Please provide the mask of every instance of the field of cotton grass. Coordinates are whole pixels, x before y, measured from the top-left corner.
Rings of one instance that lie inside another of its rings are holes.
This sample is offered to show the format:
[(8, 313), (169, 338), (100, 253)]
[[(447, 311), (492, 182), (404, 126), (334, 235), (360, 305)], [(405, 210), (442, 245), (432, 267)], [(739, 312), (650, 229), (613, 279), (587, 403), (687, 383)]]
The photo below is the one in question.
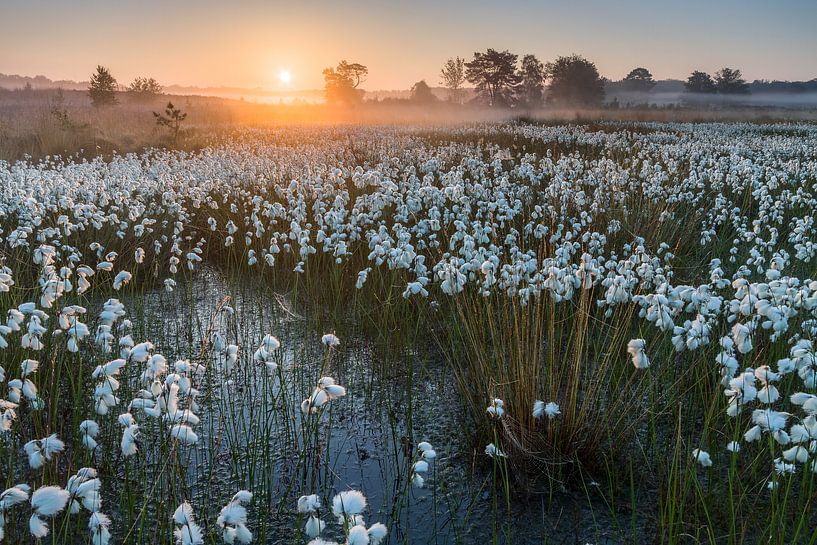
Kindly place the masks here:
[(817, 356), (814, 344), (817, 333), (817, 125), (602, 123), (567, 126), (508, 123), (451, 127), (303, 126), (243, 131), (222, 146), (193, 153), (160, 150), (96, 160), (49, 157), (40, 162), (0, 163), (0, 491), (0, 537), (4, 543), (290, 543), (372, 545), (391, 543), (815, 543), (817, 539)]

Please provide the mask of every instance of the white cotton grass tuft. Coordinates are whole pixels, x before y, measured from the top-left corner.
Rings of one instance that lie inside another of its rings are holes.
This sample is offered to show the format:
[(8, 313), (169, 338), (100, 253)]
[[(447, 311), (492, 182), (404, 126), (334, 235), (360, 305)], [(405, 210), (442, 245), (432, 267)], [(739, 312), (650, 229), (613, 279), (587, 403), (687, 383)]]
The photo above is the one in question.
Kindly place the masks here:
[(35, 490), (31, 497), (31, 502), (32, 514), (29, 520), (29, 529), (31, 533), (35, 538), (40, 539), (48, 535), (49, 531), (49, 527), (43, 518), (52, 517), (63, 511), (69, 499), (69, 492), (57, 486), (46, 486)]
[(650, 365), (650, 361), (644, 351), (646, 347), (646, 341), (643, 339), (633, 339), (628, 342), (627, 351), (631, 356), (632, 362), (636, 369), (647, 369)]
[(692, 450), (692, 456), (695, 461), (703, 467), (708, 467), (712, 466), (712, 461), (709, 453), (697, 448)]
[(318, 388), (323, 389), (328, 395), (330, 400), (334, 400), (346, 395), (346, 391), (345, 387), (336, 384), (334, 379), (330, 377), (322, 377), (318, 383)]
[(485, 454), (492, 458), (504, 458), (508, 455), (500, 449), (493, 443), (489, 443), (485, 448)]
[(281, 345), (277, 338), (269, 334), (267, 334), (262, 340), (261, 344), (252, 357), (256, 362), (264, 364), (269, 371), (273, 371), (277, 369), (277, 362), (275, 358), (275, 354)]
[(123, 457), (129, 457), (134, 455), (138, 452), (137, 441), (139, 434), (139, 426), (130, 414), (131, 413), (125, 413), (124, 415), (120, 415), (119, 420), (120, 424), (124, 426), (123, 434), (120, 443), (120, 447)]
[(304, 526), (304, 533), (311, 538), (315, 538), (322, 533), (326, 526), (325, 522), (322, 521), (317, 514), (318, 511), (321, 507), (321, 501), (319, 496), (315, 494), (304, 495), (299, 498), (297, 502), (297, 512), (301, 514), (305, 514), (309, 515)]
[(801, 445), (797, 444), (788, 449), (784, 450), (782, 453), (784, 460), (791, 462), (795, 462), (799, 463), (804, 464), (808, 461), (810, 457), (810, 453), (808, 449)]
[(320, 497), (316, 494), (312, 494), (310, 495), (304, 495), (299, 498), (297, 502), (297, 511), (302, 514), (315, 512), (321, 508), (321, 502)]
[(315, 538), (319, 536), (324, 530), (327, 524), (314, 514), (310, 514), (304, 526), (304, 533), (310, 538)]
[(388, 534), (388, 528), (384, 524), (380, 523), (375, 523), (367, 529), (370, 539), (370, 545), (380, 545), (387, 536)]
[(366, 497), (359, 491), (355, 490), (347, 490), (339, 493), (333, 497), (332, 504), (333, 513), (341, 524), (352, 519), (363, 512), (367, 505)]
[(412, 470), (417, 473), (424, 473), (428, 472), (429, 468), (429, 463), (424, 460), (419, 460), (412, 465)]
[(238, 360), (239, 347), (234, 344), (228, 344), (225, 349), (225, 354), (226, 362), (228, 370), (234, 366)]
[(87, 467), (81, 469), (74, 475), (69, 478), (65, 488), (70, 493), (69, 506), (69, 512), (72, 514), (78, 514), (83, 507), (90, 512), (96, 512), (100, 510), (102, 501), (100, 492), (101, 488), (101, 482), (97, 477), (96, 469)]
[(731, 441), (727, 444), (726, 449), (728, 451), (736, 454), (741, 451), (741, 446), (739, 442), (735, 441)]
[(419, 458), (412, 464), (411, 478), (410, 478), (412, 485), (418, 488), (423, 488), (425, 480), (424, 476), (429, 470), (429, 461), (433, 461), (436, 457), (436, 453), (430, 443), (426, 442), (422, 442), (418, 444), (417, 452), (418, 450)]
[(244, 505), (248, 503), (252, 500), (252, 493), (245, 490), (241, 490), (234, 495), (228, 504), (223, 507), (217, 519), (217, 524), (222, 530), (222, 538), (225, 543), (230, 544), (240, 544), (245, 545), (251, 542), (253, 537), (251, 532), (247, 526), (247, 512)]
[(93, 512), (89, 518), (88, 527), (90, 531), (92, 545), (106, 545), (110, 542), (111, 534), (109, 528), (111, 524), (110, 518), (106, 515), (100, 512)]
[(498, 398), (494, 398), (491, 402), (486, 411), (490, 416), (498, 419), (503, 417), (505, 413), (504, 405), (504, 401)]
[(31, 469), (38, 469), (44, 465), (46, 461), (50, 461), (54, 455), (63, 451), (66, 445), (56, 437), (55, 433), (43, 439), (29, 441), (23, 446), (28, 458), (29, 465)]
[(562, 413), (558, 404), (554, 402), (548, 402), (546, 405), (545, 402), (540, 400), (536, 400), (533, 407), (532, 416), (537, 419), (546, 416), (552, 420)]
[(0, 511), (6, 511), (12, 506), (26, 502), (29, 498), (30, 488), (27, 484), (22, 483), (7, 489), (0, 494)]
[(301, 409), (304, 414), (312, 414), (316, 413), (330, 402), (346, 395), (346, 388), (336, 384), (335, 380), (330, 377), (323, 377), (318, 381), (318, 385), (310, 396), (302, 401), (301, 405)]
[(5, 535), (6, 512), (13, 507), (28, 501), (29, 497), (30, 487), (26, 484), (18, 484), (0, 493), (0, 543)]
[(432, 445), (429, 442), (423, 441), (418, 444), (418, 450), (420, 453), (422, 458), (426, 460), (433, 460), (437, 458), (437, 454)]
[(123, 287), (129, 283), (132, 278), (131, 272), (125, 271), (120, 271), (114, 278), (112, 286), (114, 290), (119, 291)]
[(364, 525), (359, 524), (351, 527), (349, 530), (347, 537), (346, 545), (370, 545), (370, 540), (368, 532)]
[(176, 527), (174, 534), (177, 545), (203, 545), (204, 539), (201, 529), (195, 521), (192, 506), (186, 501), (178, 506), (172, 517)]
[(328, 348), (332, 348), (336, 347), (340, 345), (340, 339), (336, 335), (331, 333), (326, 333), (321, 338), (321, 343)]
[(35, 373), (39, 367), (39, 363), (37, 360), (29, 359), (25, 359), (20, 363), (21, 371), (21, 376), (24, 378), (31, 374)]
[(198, 441), (198, 437), (191, 427), (185, 424), (177, 424), (171, 427), (170, 432), (170, 436), (188, 445), (196, 444)]

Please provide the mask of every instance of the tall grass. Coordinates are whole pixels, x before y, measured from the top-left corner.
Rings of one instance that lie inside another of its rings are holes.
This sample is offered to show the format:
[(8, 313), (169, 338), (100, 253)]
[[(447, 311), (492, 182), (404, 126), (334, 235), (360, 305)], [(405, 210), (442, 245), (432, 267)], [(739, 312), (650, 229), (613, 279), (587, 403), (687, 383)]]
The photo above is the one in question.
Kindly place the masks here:
[[(273, 157), (296, 156), (300, 162), (267, 165), (210, 194), (181, 197), (188, 241), (209, 238), (202, 255), (209, 265), (190, 274), (182, 263), (173, 294), (159, 289), (171, 251), (166, 247), (138, 266), (130, 256), (142, 242), (129, 232), (121, 237), (114, 223), (61, 241), (85, 249), (94, 241), (121, 254), (116, 266), (134, 272), (134, 280), (119, 294), (133, 323), (133, 340), (151, 340), (169, 361), (184, 358), (207, 366), (201, 381), (201, 443), (191, 449), (169, 438), (162, 422), (144, 420), (139, 457), (123, 458), (117, 445), (121, 432), (115, 412), (101, 419), (100, 449), (91, 454), (75, 447), (40, 473), (30, 472), (20, 460), (19, 436), (0, 443), (6, 486), (25, 480), (42, 486), (92, 463), (111, 485), (105, 495), (119, 522), (116, 536), (126, 542), (165, 542), (172, 531), (171, 513), (181, 501), (192, 499), (211, 543), (218, 540), (213, 524), (219, 509), (239, 487), (254, 491), (251, 509), (257, 541), (304, 540), (303, 519), (292, 511), (294, 497), (317, 492), (328, 505), (333, 489), (352, 484), (339, 479), (343, 464), (381, 454), (380, 477), (392, 486), (382, 512), (395, 527), (393, 541), (409, 543), (426, 537), (410, 514), (430, 498), (417, 501), (408, 479), (413, 449), (437, 417), (435, 404), (463, 412), (456, 423), (461, 450), (472, 453), (474, 486), (460, 486), (443, 458), (431, 481), (433, 524), (455, 526), (445, 539), (464, 542), (473, 507), (488, 498), (490, 525), (482, 541), (513, 542), (520, 534), (513, 515), (518, 505), (538, 501), (553, 507), (566, 497), (592, 507), (592, 514), (627, 541), (741, 543), (813, 543), (817, 537), (812, 519), (814, 475), (804, 467), (793, 475), (777, 475), (770, 464), (780, 451), (768, 435), (744, 453), (732, 454), (723, 447), (748, 429), (746, 418), (729, 419), (716, 362), (719, 337), (732, 335), (725, 320), (713, 321), (712, 343), (694, 351), (676, 352), (670, 331), (660, 331), (641, 317), (637, 300), (603, 305), (605, 285), (575, 288), (567, 298), (548, 288), (528, 298), (472, 283), (451, 297), (432, 286), (429, 298), (403, 297), (411, 272), (399, 267), (373, 267), (363, 290), (355, 287), (356, 274), (372, 264), (364, 241), (341, 260), (318, 251), (296, 275), (297, 252), (278, 254), (275, 267), (247, 264), (250, 250), (261, 253), (266, 245), (260, 240), (241, 241), (255, 207), (250, 194), (288, 205), (281, 191), (316, 156), (347, 165), (339, 184), (352, 202), (374, 190), (352, 184), (354, 168), (389, 170), (378, 143), (348, 136), (344, 129), (252, 134), (233, 144), (244, 157), (259, 154), (270, 138)], [(709, 244), (699, 244), (700, 226), (712, 221), (695, 201), (672, 201), (675, 192), (701, 190), (696, 199), (714, 199), (714, 191), (697, 185), (671, 145), (653, 158), (673, 179), (664, 198), (654, 196), (645, 174), (622, 177), (650, 140), (633, 140), (633, 133), (668, 138), (661, 127), (643, 126), (610, 144), (602, 131), (575, 131), (573, 140), (539, 140), (536, 127), (511, 125), (498, 128), (471, 127), (453, 132), (418, 129), (402, 140), (397, 129), (382, 129), (379, 138), (400, 142), (402, 153), (433, 154), (446, 172), (481, 180), (508, 177), (524, 201), (523, 213), (508, 222), (539, 266), (565, 252), (563, 241), (536, 240), (521, 231), (538, 204), (558, 211), (545, 223), (552, 233), (582, 212), (581, 200), (590, 194), (603, 210), (593, 214), (600, 229), (613, 225), (604, 250), (654, 261), (674, 271), (673, 283), (708, 284), (712, 257), (725, 257), (741, 226), (723, 225)], [(61, 337), (48, 337), (36, 381), (46, 405), (42, 412), (24, 406), (18, 422), (27, 439), (57, 433), (78, 446), (78, 423), (91, 415), (89, 371), (109, 357), (90, 346), (80, 354), (67, 353)], [(0, 308), (9, 309), (35, 296), (40, 268), (33, 265), (26, 247), (3, 247), (5, 263), (14, 265), (16, 286), (0, 296)], [(337, 350), (318, 348), (318, 333), (333, 330), (351, 343), (361, 333), (378, 347), (376, 360), (358, 369)], [(349, 387), (350, 395), (314, 416), (302, 416), (297, 406), (327, 374)], [(788, 354), (787, 339), (770, 340), (758, 333), (756, 350), (740, 358), (742, 368), (774, 363)], [(92, 317), (109, 295), (112, 275), (99, 271), (92, 292), (66, 295), (58, 305), (82, 304)], [(251, 358), (263, 334), (272, 332), (286, 339), (273, 371)], [(629, 339), (645, 339), (652, 367), (636, 371), (626, 354)], [(150, 176), (173, 178), (175, 164), (200, 158), (158, 151), (140, 161), (174, 165)], [(239, 346), (241, 357), (233, 368), (211, 345), (215, 331)], [(142, 386), (139, 365), (127, 365), (119, 397), (130, 401)], [(83, 534), (80, 521), (65, 516), (54, 524), (52, 542)], [(553, 420), (533, 418), (535, 400), (558, 401), (562, 414)], [(352, 424), (383, 431), (386, 439), (360, 445)], [(743, 194), (726, 194), (750, 216), (757, 203), (748, 184)], [(173, 236), (175, 217), (163, 207), (154, 236)], [(505, 400), (507, 416), (490, 420), (484, 409), (493, 397)], [(703, 469), (689, 456), (693, 448), (706, 448), (715, 463)], [(548, 179), (564, 164), (576, 164), (576, 179)], [(786, 271), (805, 280), (814, 276), (808, 260)], [(227, 220), (240, 224), (235, 244), (225, 248)], [(30, 354), (15, 345), (3, 354), (13, 365)], [(538, 165), (543, 179), (526, 181), (522, 163)], [(509, 455), (488, 459), (482, 452), (489, 441)], [(442, 371), (432, 360), (442, 360), (454, 382), (432, 381)], [(445, 247), (428, 249), (430, 263), (447, 258)], [(428, 384), (447, 389), (442, 396), (422, 397)], [(215, 210), (196, 206), (205, 196), (224, 205)], [(799, 386), (790, 375), (779, 386), (789, 395)], [(20, 537), (22, 516), (14, 514), (10, 532)], [(439, 238), (450, 241), (456, 227), (447, 224)], [(57, 213), (46, 211), (44, 225), (57, 225)], [(14, 230), (16, 217), (4, 218), (3, 232)], [(211, 285), (212, 268), (229, 272)], [(791, 319), (793, 329), (808, 318), (805, 312)], [(385, 224), (394, 229), (393, 210), (387, 207)], [(572, 251), (594, 251), (585, 239)], [(306, 201), (313, 206), (321, 197), (319, 190)], [(328, 177), (328, 166), (320, 164), (314, 170)], [(686, 225), (662, 220), (669, 213)], [(621, 127), (613, 124), (610, 134), (621, 137)], [(196, 185), (183, 180), (180, 194)], [(471, 156), (486, 162), (469, 168)], [(436, 431), (442, 441), (453, 430)]]

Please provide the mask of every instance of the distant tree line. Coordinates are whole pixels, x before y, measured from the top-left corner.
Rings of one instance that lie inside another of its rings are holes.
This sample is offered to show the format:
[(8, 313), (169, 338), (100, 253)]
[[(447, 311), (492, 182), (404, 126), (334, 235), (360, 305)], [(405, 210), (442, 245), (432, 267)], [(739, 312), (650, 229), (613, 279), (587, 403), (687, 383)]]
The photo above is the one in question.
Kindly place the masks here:
[[(546, 105), (576, 107), (600, 107), (605, 100), (605, 86), (615, 84), (601, 77), (594, 63), (579, 55), (561, 56), (550, 62), (542, 63), (534, 54), (520, 56), (507, 50), (501, 51), (489, 47), (485, 52), (475, 52), (471, 60), (455, 57), (446, 60), (440, 71), (440, 83), (447, 91), (448, 101), (462, 104), (465, 96), (465, 83), (472, 84), (475, 95), (473, 100), (492, 107), (534, 109)], [(342, 61), (336, 68), (328, 68), (324, 71), (326, 102), (352, 104), (362, 102), (364, 94), (359, 85), (368, 73), (368, 68), (361, 64)], [(744, 79), (739, 69), (724, 67), (712, 76), (702, 71), (695, 71), (685, 80), (684, 91), (694, 94), (720, 94), (737, 95), (750, 93), (750, 85)], [(633, 93), (647, 95), (652, 92), (657, 83), (649, 70), (644, 67), (636, 67), (615, 85), (620, 89)], [(414, 84), (411, 89), (409, 101), (428, 105), (439, 100), (424, 79)], [(781, 87), (777, 83), (755, 83), (751, 86)]]
[[(115, 105), (118, 101), (117, 93), (120, 89), (117, 81), (106, 67), (99, 65), (90, 78), (88, 92), (93, 106), (100, 107)], [(124, 90), (126, 94), (136, 101), (150, 101), (163, 93), (163, 87), (152, 77), (137, 77)]]
[(817, 78), (807, 81), (785, 81), (755, 80), (749, 84), (750, 92), (765, 93), (813, 93), (817, 92)]
[[(460, 104), (465, 101), (467, 93), (473, 93), (473, 101), (493, 107), (533, 109), (546, 105), (588, 107), (601, 107), (605, 98), (605, 88), (625, 90), (632, 93), (646, 95), (652, 92), (658, 83), (646, 67), (635, 67), (621, 80), (613, 82), (601, 77), (594, 63), (579, 55), (561, 56), (545, 64), (532, 54), (520, 56), (507, 50), (501, 51), (491, 48), (483, 52), (475, 52), (471, 60), (457, 57), (447, 59), (440, 70), (440, 84), (445, 88), (448, 102)], [(712, 75), (700, 70), (693, 71), (683, 84), (683, 90), (691, 95), (744, 95), (751, 92), (780, 93), (817, 92), (817, 79), (799, 82), (757, 80), (748, 84), (738, 68), (724, 67)], [(163, 87), (152, 77), (137, 77), (128, 85), (121, 88), (108, 68), (100, 65), (91, 76), (88, 91), (92, 104), (96, 107), (116, 105), (120, 93), (134, 101), (150, 102), (163, 94)], [(353, 105), (363, 101), (364, 92), (360, 87), (370, 72), (364, 64), (342, 60), (337, 66), (324, 69), (325, 96), (327, 103)], [(409, 102), (419, 104), (431, 104), (440, 100), (424, 79), (411, 86)], [(32, 85), (28, 81), (23, 92), (32, 92)], [(466, 90), (465, 84), (473, 86)]]
[[(555, 61), (544, 64), (532, 53), (521, 57), (508, 51), (489, 49), (484, 52), (476, 52), (470, 61), (457, 57), (448, 59), (440, 70), (441, 84), (447, 89), (449, 101), (461, 103), (464, 97), (463, 88), (466, 81), (474, 86), (476, 93), (476, 100), (493, 107), (539, 108), (547, 102), (555, 104), (588, 106), (601, 105), (604, 98), (604, 81), (600, 76), (595, 64), (578, 55), (559, 57)], [(326, 101), (330, 103), (354, 104), (363, 101), (363, 92), (357, 87), (369, 71), (364, 65), (342, 61), (337, 67), (324, 69)], [(411, 102), (427, 104), (438, 100), (424, 79), (412, 86), (410, 97)]]
[[(646, 95), (652, 92), (657, 83), (646, 67), (633, 68), (621, 81), (613, 82), (601, 77), (594, 63), (579, 55), (561, 56), (545, 64), (532, 54), (520, 56), (507, 50), (501, 51), (490, 48), (483, 52), (475, 52), (471, 60), (455, 57), (446, 60), (440, 71), (440, 84), (446, 89), (448, 101), (459, 104), (466, 100), (466, 83), (473, 85), (474, 101), (493, 107), (533, 109), (546, 105), (576, 107), (598, 107), (604, 103), (605, 87), (613, 85), (629, 92)], [(747, 83), (739, 69), (724, 67), (713, 75), (697, 70), (692, 72), (683, 84), (685, 91), (693, 95), (739, 95), (753, 92), (817, 92), (817, 79), (804, 82), (757, 81)], [(99, 65), (91, 77), (88, 91), (92, 104), (98, 108), (118, 103), (117, 92), (122, 91), (133, 100), (148, 102), (163, 94), (163, 87), (152, 77), (137, 77), (122, 90), (108, 68)], [(343, 60), (323, 71), (326, 102), (334, 104), (354, 105), (363, 101), (364, 92), (360, 87), (370, 72), (364, 64)], [(440, 100), (424, 79), (411, 86), (409, 102), (429, 105)]]
[(694, 71), (687, 79), (685, 86), (685, 90), (690, 93), (709, 94), (717, 93), (726, 94), (749, 94), (749, 84), (744, 80), (740, 70), (728, 67), (724, 67), (716, 73), (714, 78), (707, 73), (702, 71)]

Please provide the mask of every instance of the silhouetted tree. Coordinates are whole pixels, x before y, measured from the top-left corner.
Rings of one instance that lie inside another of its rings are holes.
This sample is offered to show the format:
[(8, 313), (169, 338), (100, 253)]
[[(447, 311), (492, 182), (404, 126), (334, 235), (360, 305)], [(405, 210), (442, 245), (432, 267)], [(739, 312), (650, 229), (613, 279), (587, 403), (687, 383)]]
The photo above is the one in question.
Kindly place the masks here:
[(716, 91), (715, 83), (709, 74), (701, 71), (693, 71), (685, 83), (685, 91), (692, 93), (715, 93)]
[(163, 93), (163, 87), (153, 78), (138, 77), (126, 88), (129, 95), (138, 100), (149, 100)]
[(489, 49), (484, 53), (475, 52), (473, 61), (465, 63), (467, 80), (476, 86), (476, 90), (479, 96), (491, 106), (510, 106), (513, 102), (515, 88), (520, 82), (520, 77), (516, 70), (516, 65), (518, 56), (507, 51), (499, 52), (493, 49)]
[(544, 97), (544, 89), (545, 69), (543, 63), (537, 59), (534, 55), (528, 54), (522, 58), (519, 74), (521, 81), (519, 85), (518, 92), (520, 102), (527, 107), (532, 108), (541, 107)]
[(117, 82), (108, 69), (100, 65), (90, 79), (89, 89), (89, 95), (94, 106), (102, 106), (115, 104), (117, 101), (115, 93), (117, 86)]
[(172, 132), (174, 142), (177, 140), (181, 125), (188, 115), (180, 110), (182, 109), (175, 108), (171, 102), (168, 103), (164, 112), (165, 113), (153, 112), (157, 126), (166, 127)]
[(356, 63), (348, 63), (345, 59), (338, 64), (336, 68), (328, 68), (323, 71), (325, 82), (325, 94), (327, 102), (353, 104), (361, 101), (363, 93), (357, 87), (364, 81), (368, 73), (368, 68), (362, 64)]
[(715, 87), (718, 93), (727, 94), (745, 94), (749, 92), (749, 87), (746, 81), (742, 77), (741, 70), (725, 67), (716, 73), (715, 78)]
[(436, 101), (437, 97), (433, 93), (431, 89), (423, 79), (414, 84), (411, 89), (410, 99), (415, 102), (428, 104)]
[(548, 87), (548, 101), (553, 103), (584, 106), (599, 105), (603, 102), (605, 94), (604, 83), (598, 72), (595, 64), (576, 54), (569, 56), (563, 56), (547, 64), (545, 68), (546, 77), (550, 80)]
[(461, 104), (463, 92), (462, 87), (466, 80), (465, 75), (465, 60), (459, 57), (454, 58), (450, 58), (446, 61), (441, 70), (441, 82), (449, 91), (449, 100)]
[(652, 75), (648, 69), (642, 67), (638, 67), (629, 72), (627, 76), (623, 80), (624, 85), (627, 90), (645, 93), (651, 91), (656, 84), (656, 83)]

